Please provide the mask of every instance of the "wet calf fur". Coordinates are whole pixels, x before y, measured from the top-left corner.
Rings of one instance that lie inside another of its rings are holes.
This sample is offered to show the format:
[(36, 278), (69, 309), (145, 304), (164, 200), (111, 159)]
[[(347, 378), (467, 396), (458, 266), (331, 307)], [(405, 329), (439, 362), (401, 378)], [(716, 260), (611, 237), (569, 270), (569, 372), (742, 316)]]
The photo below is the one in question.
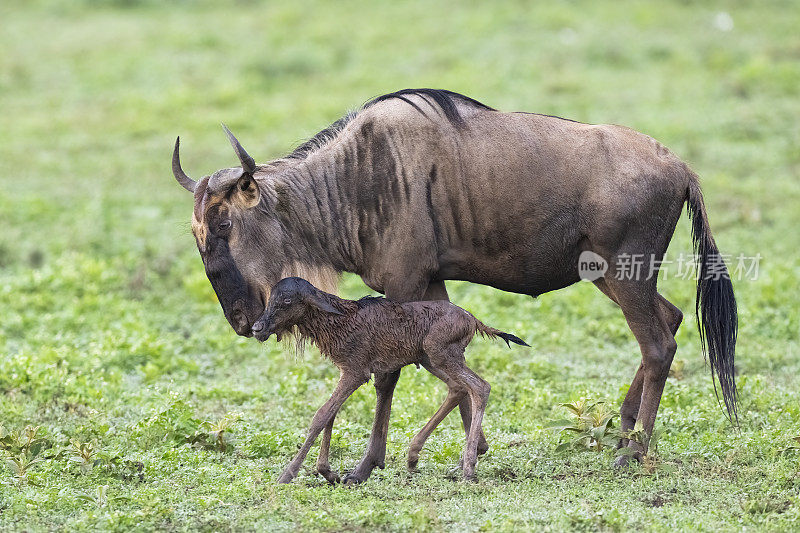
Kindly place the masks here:
[[(522, 340), (515, 336), (484, 325), (468, 312), (446, 301), (428, 301), (399, 304), (380, 297), (366, 297), (357, 301), (345, 300), (319, 290), (304, 279), (293, 277), (280, 280), (272, 290), (264, 315), (253, 324), (253, 334), (262, 342), (274, 334), (279, 338), (293, 330), (303, 338), (311, 341), (340, 369), (340, 379), (330, 399), (315, 413), (306, 439), (299, 451), (280, 476), (278, 483), (289, 483), (298, 473), (301, 465), (319, 433), (324, 431), (316, 470), (332, 483), (339, 481), (339, 476), (331, 470), (328, 459), (332, 427), (336, 414), (348, 397), (373, 375), (379, 376), (397, 373), (404, 366), (411, 364), (421, 365), (448, 385), (448, 394), (440, 408), (411, 442), (408, 459), (408, 469), (414, 470), (425, 442), (435, 428), (463, 399), (468, 398), (471, 407), (470, 420), (464, 420), (467, 437), (462, 459), (463, 476), (467, 479), (474, 479), (479, 443), (482, 439), (482, 419), (490, 389), (489, 384), (465, 365), (464, 350), (476, 333), (527, 346)], [(344, 483), (364, 481), (356, 477), (346, 478)], [(382, 467), (383, 457), (377, 459), (378, 465)]]

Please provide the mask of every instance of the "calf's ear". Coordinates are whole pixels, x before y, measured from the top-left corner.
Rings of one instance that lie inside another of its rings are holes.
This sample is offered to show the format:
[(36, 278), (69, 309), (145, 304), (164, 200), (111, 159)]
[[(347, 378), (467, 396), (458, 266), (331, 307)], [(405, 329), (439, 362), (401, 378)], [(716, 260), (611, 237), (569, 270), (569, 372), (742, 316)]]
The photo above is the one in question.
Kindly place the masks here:
[(329, 303), (329, 302), (319, 295), (315, 294), (315, 295), (309, 297), (308, 300), (311, 305), (315, 307), (321, 311), (332, 314), (340, 315), (344, 314)]

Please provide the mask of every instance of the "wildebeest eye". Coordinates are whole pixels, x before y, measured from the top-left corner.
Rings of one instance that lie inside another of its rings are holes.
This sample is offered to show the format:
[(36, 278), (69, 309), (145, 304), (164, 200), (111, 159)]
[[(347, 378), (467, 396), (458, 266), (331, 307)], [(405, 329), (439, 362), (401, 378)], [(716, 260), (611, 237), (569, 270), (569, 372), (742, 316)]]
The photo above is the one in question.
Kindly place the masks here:
[(293, 301), (289, 298), (287, 298), (283, 300), (283, 303), (286, 305), (290, 305), (292, 302)]
[(221, 221), (218, 225), (219, 230), (223, 230), (222, 231), (226, 230), (230, 228), (232, 224), (232, 222), (229, 218), (225, 220)]

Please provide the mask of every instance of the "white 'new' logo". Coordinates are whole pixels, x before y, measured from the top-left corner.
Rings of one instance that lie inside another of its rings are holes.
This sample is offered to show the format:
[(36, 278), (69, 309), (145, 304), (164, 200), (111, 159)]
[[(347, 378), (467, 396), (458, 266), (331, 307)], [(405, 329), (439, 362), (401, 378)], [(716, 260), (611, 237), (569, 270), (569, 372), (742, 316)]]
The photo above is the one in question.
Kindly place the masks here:
[(599, 255), (591, 251), (586, 250), (580, 254), (578, 262), (578, 268), (579, 276), (582, 280), (593, 281), (603, 277), (608, 268), (608, 262)]

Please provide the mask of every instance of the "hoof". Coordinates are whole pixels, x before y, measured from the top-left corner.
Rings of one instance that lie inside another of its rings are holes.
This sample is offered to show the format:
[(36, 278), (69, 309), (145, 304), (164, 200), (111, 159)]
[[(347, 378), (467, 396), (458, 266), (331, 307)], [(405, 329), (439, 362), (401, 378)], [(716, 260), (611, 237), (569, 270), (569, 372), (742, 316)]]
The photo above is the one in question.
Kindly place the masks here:
[(341, 482), (340, 476), (336, 473), (328, 469), (329, 470), (318, 470), (317, 473), (327, 480), (329, 484), (337, 484)]
[(625, 468), (632, 465), (633, 461), (641, 463), (642, 459), (641, 452), (637, 452), (630, 454), (622, 455), (616, 458), (613, 463), (614, 468), (620, 469)]
[(351, 474), (346, 474), (342, 482), (344, 486), (351, 487), (361, 484), (365, 480), (362, 480), (356, 477)]
[(295, 478), (297, 474), (291, 471), (291, 467), (287, 467), (280, 475), (277, 481), (278, 484), (284, 484), (291, 483), (294, 478)]
[(371, 473), (376, 466), (381, 469), (385, 469), (385, 462), (382, 460), (378, 460), (372, 461), (364, 458), (352, 471), (345, 476), (343, 483), (347, 485), (353, 485), (363, 483), (370, 477)]

